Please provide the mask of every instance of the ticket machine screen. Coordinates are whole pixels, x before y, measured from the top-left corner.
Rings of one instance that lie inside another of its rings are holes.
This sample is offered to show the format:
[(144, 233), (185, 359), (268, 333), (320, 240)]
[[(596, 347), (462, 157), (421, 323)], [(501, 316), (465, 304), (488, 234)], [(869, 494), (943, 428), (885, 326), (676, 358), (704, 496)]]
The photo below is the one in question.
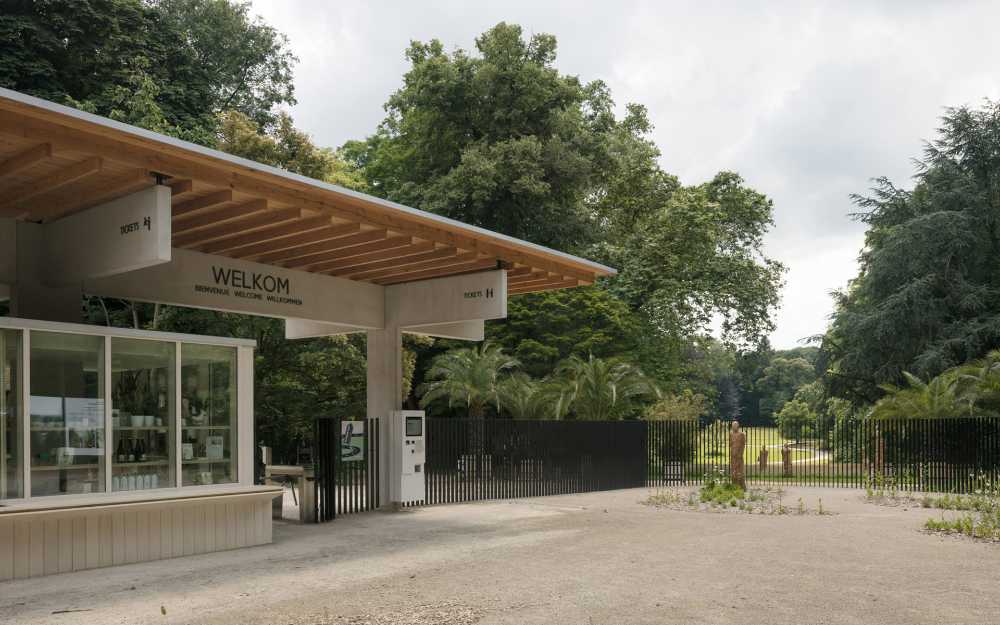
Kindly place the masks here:
[(406, 417), (405, 422), (405, 435), (408, 437), (417, 437), (422, 436), (422, 418), (418, 417)]

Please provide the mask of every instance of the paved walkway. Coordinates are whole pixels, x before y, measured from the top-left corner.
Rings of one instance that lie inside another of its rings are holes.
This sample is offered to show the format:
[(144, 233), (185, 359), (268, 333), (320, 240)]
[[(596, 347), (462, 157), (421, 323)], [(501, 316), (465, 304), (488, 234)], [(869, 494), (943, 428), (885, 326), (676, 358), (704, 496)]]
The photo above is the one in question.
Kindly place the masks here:
[(0, 584), (0, 623), (121, 624), (157, 623), (322, 625), (557, 623), (624, 625), (652, 623), (828, 624), (1000, 624), (1000, 546), (926, 534), (918, 530), (930, 511), (866, 505), (857, 490), (789, 489), (783, 502), (794, 511), (799, 497), (812, 509), (820, 497), (832, 516), (754, 516), (655, 509), (638, 504), (650, 492), (644, 489), (499, 502), (443, 506), (405, 512), (356, 515), (323, 526), (278, 525), (275, 544), (264, 547)]

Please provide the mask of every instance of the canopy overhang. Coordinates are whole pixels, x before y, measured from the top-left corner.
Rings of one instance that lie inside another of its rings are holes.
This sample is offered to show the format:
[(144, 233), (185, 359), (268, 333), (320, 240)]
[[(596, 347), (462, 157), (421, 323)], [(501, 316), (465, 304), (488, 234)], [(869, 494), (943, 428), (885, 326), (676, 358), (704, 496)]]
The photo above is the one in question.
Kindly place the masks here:
[(512, 295), (592, 284), (597, 278), (614, 274), (615, 270), (594, 262), (347, 189), (5, 89), (0, 89), (0, 217), (49, 224), (152, 186), (158, 181), (171, 188), (171, 247), (384, 286), (500, 269), (506, 271), (508, 294)]

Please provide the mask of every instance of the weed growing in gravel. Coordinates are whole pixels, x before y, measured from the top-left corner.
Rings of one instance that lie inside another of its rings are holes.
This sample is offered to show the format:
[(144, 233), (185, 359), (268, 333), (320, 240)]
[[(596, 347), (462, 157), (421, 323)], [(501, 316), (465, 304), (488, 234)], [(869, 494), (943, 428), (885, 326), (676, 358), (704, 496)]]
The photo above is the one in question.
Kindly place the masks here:
[[(706, 475), (706, 482), (697, 490), (657, 490), (640, 503), (656, 507), (666, 507), (676, 509), (691, 509), (699, 511), (731, 511), (749, 514), (774, 515), (787, 515), (791, 512), (783, 503), (783, 490), (745, 490), (727, 481), (716, 480)], [(807, 507), (803, 499), (799, 498), (796, 510), (799, 515), (807, 515), (815, 512)], [(817, 514), (832, 514), (820, 504)]]
[[(926, 509), (937, 509), (942, 511), (940, 518), (928, 518), (923, 527), (929, 531), (964, 535), (976, 538), (1000, 541), (1000, 484), (985, 473), (968, 476), (974, 485), (971, 494), (925, 494), (918, 496), (908, 493), (901, 494), (894, 488), (892, 480), (876, 475), (866, 490), (866, 498), (869, 502), (885, 505), (910, 504)], [(947, 517), (945, 511), (963, 512), (953, 517)]]

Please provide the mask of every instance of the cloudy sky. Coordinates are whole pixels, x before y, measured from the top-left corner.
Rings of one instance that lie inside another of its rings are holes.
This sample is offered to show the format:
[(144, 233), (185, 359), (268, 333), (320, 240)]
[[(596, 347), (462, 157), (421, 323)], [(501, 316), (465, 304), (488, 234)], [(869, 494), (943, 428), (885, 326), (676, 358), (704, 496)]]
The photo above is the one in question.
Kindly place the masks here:
[(898, 0), (894, 2), (645, 2), (529, 1), (355, 2), (347, 0), (254, 0), (253, 9), (289, 37), (300, 62), (295, 73), (298, 104), (292, 111), (297, 124), (323, 145), (334, 146), (371, 133), (383, 115), (382, 106), (408, 67), (402, 53), (410, 40), (440, 39), (448, 48), (473, 49), (475, 36), (501, 20), (521, 24), (527, 32), (554, 33), (559, 42), (558, 68), (563, 72), (608, 83), (619, 106), (631, 101), (647, 105), (656, 126), (654, 138), (663, 151), (662, 166), (690, 185), (705, 180), (721, 169), (733, 169), (774, 200), (776, 225), (767, 242), (767, 252), (790, 267), (772, 342), (776, 347), (794, 347), (801, 338), (824, 331), (831, 308), (830, 291), (842, 287), (854, 273), (864, 230), (849, 218), (849, 193), (865, 191), (873, 177), (885, 175), (907, 186), (924, 139), (931, 139), (943, 107), (1000, 98), (1000, 40), (994, 29), (1000, 21), (1000, 2)]

